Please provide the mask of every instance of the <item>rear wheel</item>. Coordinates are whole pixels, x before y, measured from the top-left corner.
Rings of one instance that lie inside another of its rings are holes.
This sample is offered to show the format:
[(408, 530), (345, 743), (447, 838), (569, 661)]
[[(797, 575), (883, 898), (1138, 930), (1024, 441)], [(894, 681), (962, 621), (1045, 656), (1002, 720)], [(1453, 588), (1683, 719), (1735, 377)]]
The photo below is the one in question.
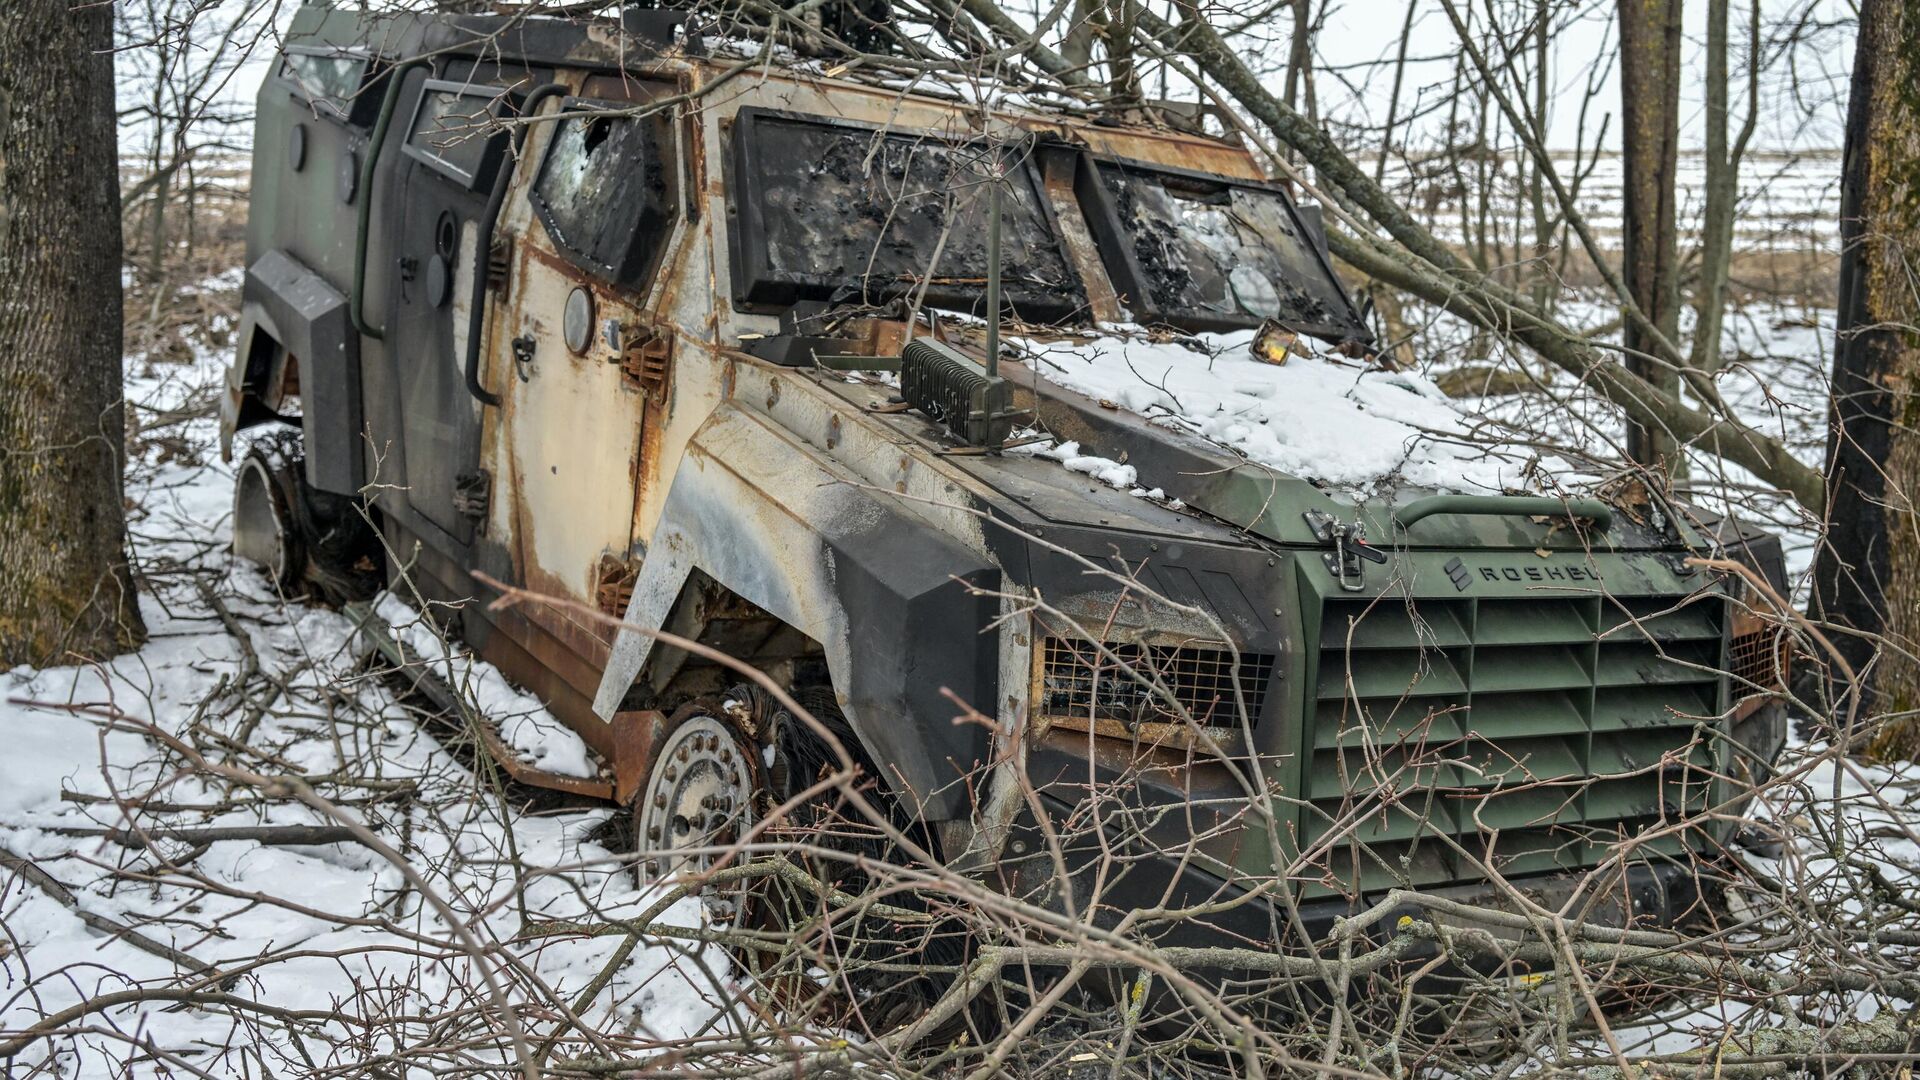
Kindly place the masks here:
[(288, 494), (284, 480), (263, 454), (251, 449), (242, 460), (236, 474), (233, 514), (233, 550), (236, 555), (259, 565), (276, 584), (283, 588), (296, 586), (305, 557), (299, 546), (288, 504)]
[(232, 520), (234, 554), (259, 565), (280, 589), (290, 594), (312, 594), (330, 604), (371, 597), (382, 584), (381, 549), (373, 529), (355, 499), (313, 489), (307, 484), (299, 432), (288, 429), (270, 432), (254, 440), (236, 469)]

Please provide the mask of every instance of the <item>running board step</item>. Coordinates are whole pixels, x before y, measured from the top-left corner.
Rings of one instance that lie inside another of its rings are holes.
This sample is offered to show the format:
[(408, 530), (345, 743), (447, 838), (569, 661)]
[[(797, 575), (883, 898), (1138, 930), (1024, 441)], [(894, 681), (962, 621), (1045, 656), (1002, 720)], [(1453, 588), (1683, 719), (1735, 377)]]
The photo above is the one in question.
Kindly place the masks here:
[[(501, 737), (496, 722), (482, 714), (458, 693), (434, 670), (432, 664), (415, 656), (392, 635), (390, 625), (365, 600), (344, 604), (344, 612), (353, 623), (359, 635), (423, 696), (476, 734), (487, 753), (515, 781), (526, 785), (609, 801), (615, 798), (615, 783), (610, 779), (587, 779), (559, 774), (523, 763)], [(602, 762), (602, 773), (610, 772)]]

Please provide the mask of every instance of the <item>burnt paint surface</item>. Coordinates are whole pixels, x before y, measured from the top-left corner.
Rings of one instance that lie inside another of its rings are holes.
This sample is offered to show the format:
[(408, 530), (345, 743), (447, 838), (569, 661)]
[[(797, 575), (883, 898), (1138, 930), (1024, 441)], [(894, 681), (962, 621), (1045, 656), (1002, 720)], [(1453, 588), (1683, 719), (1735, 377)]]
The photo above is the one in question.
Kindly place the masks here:
[[(987, 142), (958, 141), (937, 132), (915, 133), (746, 109), (734, 120), (732, 190), (740, 221), (736, 230), (736, 293), (746, 303), (788, 304), (801, 299), (878, 303), (925, 287), (926, 299), (939, 306), (967, 309), (981, 305), (987, 266), (987, 209), (993, 146)], [(1010, 308), (1031, 318), (1061, 317), (1083, 307), (1085, 300), (1027, 152), (1018, 147), (1003, 149), (1003, 290)]]
[[(581, 117), (561, 121), (552, 135), (529, 198), (554, 245), (584, 267), (614, 283), (630, 286), (642, 285), (662, 253), (674, 206), (672, 128), (663, 112), (644, 117)], [(569, 100), (562, 105), (569, 112), (593, 108), (591, 103)]]

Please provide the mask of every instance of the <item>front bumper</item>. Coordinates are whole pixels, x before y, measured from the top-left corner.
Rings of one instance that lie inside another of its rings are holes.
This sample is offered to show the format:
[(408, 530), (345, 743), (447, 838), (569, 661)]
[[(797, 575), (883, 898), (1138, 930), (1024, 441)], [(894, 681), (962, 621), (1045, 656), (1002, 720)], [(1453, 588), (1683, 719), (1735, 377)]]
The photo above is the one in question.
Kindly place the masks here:
[[(1458, 999), (1479, 988), (1536, 985), (1548, 972), (1532, 969), (1520, 947), (1541, 940), (1477, 913), (1516, 913), (1515, 893), (1532, 906), (1592, 926), (1649, 930), (1682, 927), (1708, 916), (1707, 868), (1691, 858), (1617, 865), (1611, 869), (1548, 873), (1510, 880), (1403, 892), (1404, 901), (1381, 908), (1390, 892), (1302, 900), (1298, 882), (1288, 895), (1268, 880), (1228, 881), (1175, 852), (1153, 853), (1087, 837), (1061, 843), (1074, 822), (1087, 820), (1064, 802), (1043, 794), (1040, 799), (1052, 819), (1047, 831), (1024, 819), (1012, 832), (1005, 857), (988, 875), (1003, 892), (1027, 901), (1113, 929), (1132, 914), (1125, 936), (1149, 951), (1208, 949), (1207, 959), (1181, 970), (1242, 1013), (1282, 1024), (1324, 1004), (1332, 990), (1319, 978), (1276, 976), (1269, 964), (1235, 964), (1235, 958), (1279, 954), (1335, 960), (1340, 954), (1334, 934), (1341, 921), (1368, 914), (1349, 955), (1361, 955), (1403, 938), (1395, 959), (1351, 981), (1348, 995), (1399, 1002), (1408, 978), (1418, 971), (1421, 995), (1432, 1000)], [(1135, 989), (1140, 966), (1115, 960), (1088, 973), (1083, 984), (1098, 1000), (1121, 1005)], [(1441, 931), (1473, 930), (1482, 947), (1451, 950), (1440, 964), (1432, 931), (1413, 933), (1419, 922)], [(1184, 1013), (1188, 1004), (1161, 984), (1149, 1011), (1161, 1019)], [(1601, 993), (1610, 1010), (1624, 1001), (1646, 1000), (1616, 986)], [(1420, 901), (1429, 896), (1450, 902), (1438, 906)]]

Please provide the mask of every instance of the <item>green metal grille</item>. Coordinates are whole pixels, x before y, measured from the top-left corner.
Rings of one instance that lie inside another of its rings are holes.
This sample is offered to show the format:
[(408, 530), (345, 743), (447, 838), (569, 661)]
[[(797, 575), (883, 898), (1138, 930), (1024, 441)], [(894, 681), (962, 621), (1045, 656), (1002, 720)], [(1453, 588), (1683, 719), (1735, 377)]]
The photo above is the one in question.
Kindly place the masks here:
[(1706, 805), (1723, 747), (1702, 729), (1718, 715), (1723, 693), (1723, 600), (1707, 593), (1696, 597), (1344, 598), (1323, 601), (1316, 671), (1308, 695), (1301, 844), (1309, 858), (1305, 884), (1312, 895), (1484, 879), (1483, 864), (1514, 876), (1595, 865), (1623, 841), (1640, 837), (1639, 854), (1678, 854), (1688, 841), (1674, 824)]

